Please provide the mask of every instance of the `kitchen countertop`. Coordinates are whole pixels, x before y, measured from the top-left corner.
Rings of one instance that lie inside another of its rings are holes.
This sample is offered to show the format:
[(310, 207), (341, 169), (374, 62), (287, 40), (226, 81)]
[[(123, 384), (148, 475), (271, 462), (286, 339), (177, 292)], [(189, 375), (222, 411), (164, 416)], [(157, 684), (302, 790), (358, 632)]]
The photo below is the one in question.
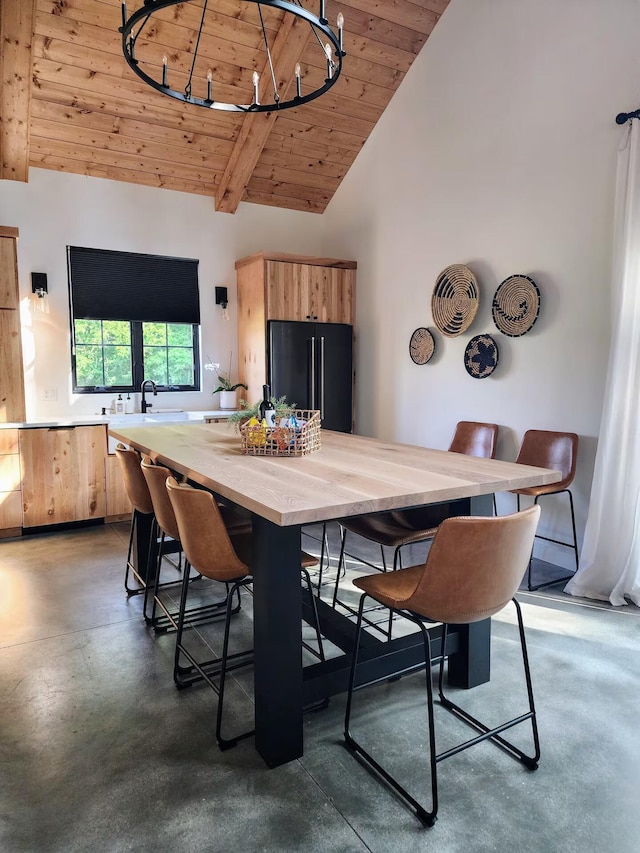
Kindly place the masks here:
[(197, 421), (209, 418), (227, 418), (235, 412), (228, 410), (215, 410), (155, 411), (151, 410), (144, 415), (140, 412), (128, 414), (115, 414), (74, 417), (54, 417), (46, 420), (0, 423), (0, 429), (16, 428), (21, 429), (65, 427), (87, 426), (105, 424), (132, 425), (139, 425), (143, 423), (148, 426), (157, 423), (169, 423), (187, 421)]

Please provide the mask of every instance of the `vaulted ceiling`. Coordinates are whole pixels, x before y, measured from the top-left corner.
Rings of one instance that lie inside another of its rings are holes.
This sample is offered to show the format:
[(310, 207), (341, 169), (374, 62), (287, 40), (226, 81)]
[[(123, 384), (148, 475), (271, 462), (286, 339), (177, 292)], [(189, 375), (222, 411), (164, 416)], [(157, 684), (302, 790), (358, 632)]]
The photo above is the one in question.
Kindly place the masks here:
[[(210, 110), (176, 101), (152, 90), (131, 71), (121, 53), (121, 0), (0, 0), (0, 178), (27, 181), (29, 166), (95, 176), (212, 196), (217, 210), (234, 213), (240, 201), (322, 213), (450, 0), (326, 0), (327, 17), (334, 22), (339, 11), (345, 16), (344, 47), (347, 53), (339, 80), (331, 90), (313, 102), (278, 113), (244, 114)], [(207, 19), (201, 45), (202, 58), (212, 70), (219, 100), (240, 102), (255, 70), (263, 71), (256, 49), (261, 39), (257, 4), (240, 0), (208, 0), (216, 15)], [(189, 0), (166, 9), (145, 44), (159, 66), (167, 54), (172, 72), (180, 76), (189, 65), (189, 49), (196, 39), (203, 0)], [(316, 84), (325, 77), (326, 64), (306, 34), (296, 42), (288, 34), (287, 68), (276, 68), (279, 86), (291, 85), (293, 65), (300, 60), (304, 81)], [(293, 16), (265, 7), (265, 22), (273, 39)], [(317, 13), (318, 0), (304, 0), (304, 5)], [(143, 4), (129, 0), (129, 13)]]

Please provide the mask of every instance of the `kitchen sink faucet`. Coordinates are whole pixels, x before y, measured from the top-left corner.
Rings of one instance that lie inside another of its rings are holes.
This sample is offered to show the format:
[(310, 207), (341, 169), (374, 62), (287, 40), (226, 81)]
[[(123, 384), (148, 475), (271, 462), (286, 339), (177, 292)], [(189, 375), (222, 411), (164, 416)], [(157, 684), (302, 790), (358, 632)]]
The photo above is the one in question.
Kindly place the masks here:
[(157, 397), (157, 388), (156, 384), (153, 380), (145, 379), (141, 384), (141, 411), (144, 415), (148, 409), (152, 407), (152, 403), (147, 403), (145, 396), (145, 390), (147, 385), (151, 386), (153, 391), (153, 395)]

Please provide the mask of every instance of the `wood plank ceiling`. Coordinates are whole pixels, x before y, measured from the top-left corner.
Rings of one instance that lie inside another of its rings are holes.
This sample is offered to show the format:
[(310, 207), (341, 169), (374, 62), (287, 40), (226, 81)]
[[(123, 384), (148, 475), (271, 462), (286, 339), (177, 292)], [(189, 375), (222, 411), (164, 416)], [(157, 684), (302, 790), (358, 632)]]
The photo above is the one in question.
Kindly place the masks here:
[[(450, 0), (326, 0), (327, 16), (334, 26), (339, 10), (345, 15), (343, 73), (331, 91), (311, 103), (278, 113), (247, 114), (222, 112), (185, 104), (155, 92), (131, 72), (121, 53), (121, 0), (1, 0), (0, 178), (28, 180), (28, 165), (214, 196), (217, 209), (234, 213), (240, 200), (286, 208), (322, 213)], [(237, 0), (212, 0), (200, 47), (203, 65), (194, 76), (206, 87), (206, 68), (213, 70), (214, 98), (231, 102), (246, 102), (253, 70), (264, 71), (257, 4)], [(191, 0), (164, 10), (141, 49), (158, 68), (167, 54), (174, 89), (185, 78), (200, 19), (202, 0)], [(271, 42), (279, 33), (282, 68), (275, 64), (281, 94), (294, 80), (293, 67), (299, 58), (305, 85), (319, 85), (327, 68), (312, 38), (291, 26), (293, 17), (265, 7), (265, 19)], [(269, 99), (268, 75), (262, 73), (261, 92)], [(305, 6), (317, 12), (317, 0), (305, 0)], [(142, 4), (129, 0), (129, 14)]]

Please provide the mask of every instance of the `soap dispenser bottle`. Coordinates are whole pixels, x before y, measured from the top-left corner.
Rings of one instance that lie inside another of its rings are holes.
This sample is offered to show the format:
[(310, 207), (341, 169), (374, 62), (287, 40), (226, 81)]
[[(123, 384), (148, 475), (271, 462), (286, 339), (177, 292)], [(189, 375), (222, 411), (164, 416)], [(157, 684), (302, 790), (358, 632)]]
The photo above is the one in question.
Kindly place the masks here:
[(125, 414), (125, 402), (123, 399), (121, 394), (119, 394), (117, 399), (115, 403), (115, 414)]
[(125, 402), (125, 414), (132, 414), (134, 411), (134, 404), (131, 398), (130, 393), (128, 393)]

